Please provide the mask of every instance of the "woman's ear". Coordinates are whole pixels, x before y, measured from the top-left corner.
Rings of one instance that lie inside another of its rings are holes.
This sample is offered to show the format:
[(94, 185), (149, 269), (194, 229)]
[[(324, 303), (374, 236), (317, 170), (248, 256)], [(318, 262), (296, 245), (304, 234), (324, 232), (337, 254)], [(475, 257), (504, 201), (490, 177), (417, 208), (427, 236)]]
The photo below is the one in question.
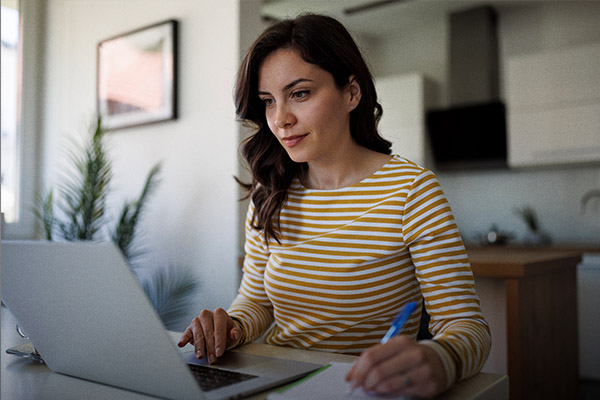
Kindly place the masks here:
[(357, 107), (360, 102), (361, 96), (362, 94), (360, 86), (356, 79), (355, 75), (351, 75), (348, 83), (347, 88), (349, 95), (349, 101), (348, 105), (351, 110)]

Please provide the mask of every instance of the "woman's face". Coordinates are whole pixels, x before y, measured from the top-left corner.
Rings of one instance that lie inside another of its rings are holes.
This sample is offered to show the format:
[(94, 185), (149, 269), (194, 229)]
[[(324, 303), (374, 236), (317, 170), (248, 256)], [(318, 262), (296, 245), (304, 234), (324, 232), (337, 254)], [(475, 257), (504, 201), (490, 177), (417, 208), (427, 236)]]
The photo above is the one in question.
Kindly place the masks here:
[(354, 77), (350, 77), (350, 83), (343, 89), (338, 89), (331, 74), (318, 66), (305, 62), (293, 49), (279, 49), (268, 56), (259, 68), (258, 93), (265, 106), (266, 119), (269, 127), (294, 162), (307, 162), (324, 161), (338, 154), (353, 143), (350, 133), (349, 119), (351, 110), (356, 107), (360, 100), (360, 88)]

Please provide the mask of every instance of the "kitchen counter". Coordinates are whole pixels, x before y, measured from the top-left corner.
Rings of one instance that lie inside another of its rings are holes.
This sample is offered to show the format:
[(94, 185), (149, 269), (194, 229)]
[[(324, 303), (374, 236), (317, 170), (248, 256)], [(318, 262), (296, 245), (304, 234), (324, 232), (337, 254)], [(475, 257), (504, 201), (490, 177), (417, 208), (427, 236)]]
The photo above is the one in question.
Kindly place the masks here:
[(491, 246), (467, 248), (482, 308), (492, 332), (492, 353), (483, 371), (509, 374), (510, 400), (525, 399), (544, 399), (548, 398), (565, 399), (577, 398), (578, 378), (578, 336), (576, 268), (583, 252), (549, 247), (537, 248)]
[(491, 246), (487, 247), (468, 247), (467, 249), (473, 272), (475, 276), (510, 278), (517, 278), (539, 274), (544, 274), (554, 270), (558, 270), (566, 268), (571, 268), (579, 263), (581, 259), (582, 251), (570, 250), (565, 250), (554, 247), (528, 247)]

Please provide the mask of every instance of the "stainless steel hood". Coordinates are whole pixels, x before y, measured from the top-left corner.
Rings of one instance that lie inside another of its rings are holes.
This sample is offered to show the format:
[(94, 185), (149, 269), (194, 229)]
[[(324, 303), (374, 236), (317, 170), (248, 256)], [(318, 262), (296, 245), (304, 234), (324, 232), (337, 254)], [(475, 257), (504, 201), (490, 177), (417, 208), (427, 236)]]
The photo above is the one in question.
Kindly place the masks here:
[(449, 18), (450, 28), (449, 96), (450, 108), (430, 111), (426, 116), (428, 132), (436, 168), (442, 170), (460, 169), (503, 168), (507, 166), (507, 150), (505, 108), (499, 97), (498, 39), (497, 32), (497, 16), (495, 10), (487, 5), (450, 14)]
[(451, 106), (469, 105), (484, 102), (494, 102), (499, 100), (498, 38), (497, 33), (497, 16), (495, 10), (488, 5), (450, 14), (449, 18), (450, 26), (449, 65), (450, 101)]

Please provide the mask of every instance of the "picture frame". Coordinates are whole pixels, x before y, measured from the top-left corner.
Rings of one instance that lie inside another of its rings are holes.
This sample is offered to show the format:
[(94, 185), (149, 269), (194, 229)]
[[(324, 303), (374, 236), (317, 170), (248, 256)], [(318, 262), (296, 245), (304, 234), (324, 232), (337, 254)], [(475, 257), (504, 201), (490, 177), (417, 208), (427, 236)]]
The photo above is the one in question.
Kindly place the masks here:
[(178, 117), (177, 102), (178, 74), (178, 21), (171, 19), (147, 26), (100, 41), (97, 46), (97, 112), (101, 118), (103, 130), (113, 130), (173, 120)]

